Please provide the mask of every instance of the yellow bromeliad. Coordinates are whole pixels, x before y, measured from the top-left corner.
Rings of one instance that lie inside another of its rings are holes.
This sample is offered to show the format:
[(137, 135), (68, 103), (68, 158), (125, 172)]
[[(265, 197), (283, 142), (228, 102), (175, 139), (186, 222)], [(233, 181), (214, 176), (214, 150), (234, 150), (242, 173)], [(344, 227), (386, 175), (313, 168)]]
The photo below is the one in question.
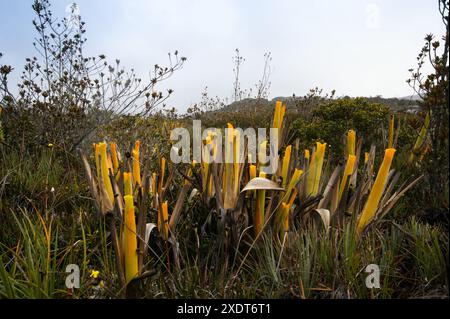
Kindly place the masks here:
[(209, 173), (209, 166), (211, 162), (211, 156), (210, 149), (211, 151), (213, 140), (212, 142), (212, 138), (208, 133), (208, 135), (205, 140), (205, 146), (202, 150), (202, 160), (201, 164), (202, 182), (202, 186), (203, 190), (207, 190), (207, 181)]
[(273, 121), (273, 128), (276, 128), (280, 130), (282, 127), (284, 117), (286, 109), (286, 106), (281, 103), (283, 102), (279, 101), (276, 101), (275, 110)]
[(124, 187), (124, 195), (133, 195), (133, 189), (132, 178), (132, 174), (129, 172), (125, 172), (123, 173)]
[(305, 160), (309, 160), (310, 158), (310, 151), (307, 149), (305, 149), (304, 152), (304, 156)]
[[(258, 236), (261, 231), (262, 231), (264, 223), (265, 217), (265, 197), (266, 191), (264, 190), (257, 190), (256, 193), (256, 207), (255, 212), (253, 216), (253, 221), (255, 229), (255, 236)], [(266, 178), (266, 174), (264, 172), (260, 172), (260, 173), (259, 177)]]
[(364, 154), (364, 164), (366, 164), (368, 162), (369, 158), (369, 154), (370, 153), (366, 152)]
[(295, 188), (291, 195), (288, 202), (282, 202), (280, 206), (279, 220), (280, 226), (280, 235), (279, 233), (280, 238), (283, 238), (283, 235), (287, 233), (289, 230), (289, 213), (290, 211), (297, 194), (297, 190)]
[(251, 164), (249, 167), (249, 175), (250, 179), (252, 179), (256, 177), (257, 170), (256, 169), (256, 165)]
[(316, 196), (318, 193), (320, 182), (322, 171), (325, 152), (326, 147), (326, 143), (317, 142), (315, 150), (312, 155), (307, 176), (307, 196)]
[(396, 151), (393, 147), (385, 150), (385, 153), (383, 161), (380, 167), (375, 181), (366, 203), (362, 212), (358, 220), (356, 231), (358, 237), (360, 236), (366, 227), (376, 214), (378, 207), (379, 202), (385, 189), (389, 173), (390, 168), (394, 155)]
[(119, 161), (118, 156), (117, 147), (116, 143), (112, 142), (110, 143), (111, 157), (112, 155), (113, 173), (116, 179), (116, 181), (118, 181), (120, 177), (119, 165)]
[(113, 205), (114, 203), (114, 195), (112, 186), (111, 181), (109, 175), (108, 162), (107, 160), (106, 143), (103, 142), (98, 144), (98, 152), (100, 157), (99, 162), (100, 160), (101, 175), (102, 181), (111, 204)]
[(137, 243), (136, 231), (135, 212), (133, 198), (130, 194), (123, 197), (125, 201), (124, 230), (124, 242), (125, 272), (125, 276), (127, 284), (131, 280), (138, 275), (138, 266)]
[(347, 155), (355, 155), (356, 143), (356, 132), (353, 130), (349, 130), (347, 134)]
[[(252, 164), (250, 164), (249, 167), (249, 179), (252, 180), (254, 178), (256, 178), (257, 172), (256, 165)], [(255, 199), (256, 196), (256, 191), (253, 191), (253, 195)]]
[(303, 173), (303, 171), (299, 169), (295, 169), (295, 170), (288, 185), (287, 189), (282, 201), (284, 201), (284, 202), (289, 200), (292, 192), (295, 187), (299, 181), (301, 176)]
[(234, 204), (234, 201), (232, 197), (232, 191), (233, 185), (232, 187), (233, 176), (234, 176), (233, 172), (234, 164), (233, 166), (234, 152), (234, 144), (233, 127), (231, 123), (227, 123), (227, 134), (225, 143), (225, 162), (224, 166), (223, 187), (223, 196), (224, 208), (227, 209), (233, 208)]
[(165, 241), (166, 239), (167, 241), (169, 232), (168, 217), (168, 202), (166, 201), (162, 203), (162, 214), (158, 214), (158, 225), (159, 231), (162, 236)]
[(289, 227), (289, 215), (288, 213), (297, 195), (297, 190), (295, 187), (298, 183), (303, 172), (303, 171), (299, 169), (295, 169), (287, 188), (286, 192), (281, 201), (280, 207), (277, 212), (278, 217), (277, 218), (280, 231), (280, 239), (284, 233), (288, 231)]
[(132, 152), (133, 162), (133, 182), (138, 185), (141, 186), (141, 182), (140, 165), (140, 142), (139, 140), (135, 142), (135, 146)]
[(288, 147), (287, 145), (285, 152), (282, 164), (282, 186), (285, 187), (286, 187), (287, 181), (287, 177), (289, 169), (291, 154), (291, 150), (292, 146), (290, 144)]
[(239, 131), (235, 129), (232, 124), (228, 123), (227, 126), (227, 133), (225, 141), (225, 159), (223, 179), (222, 183), (223, 189), (223, 201), (225, 209), (229, 209), (234, 208), (239, 194), (240, 180), (240, 171), (242, 164), (242, 156), (240, 148), (241, 144), (241, 140)]

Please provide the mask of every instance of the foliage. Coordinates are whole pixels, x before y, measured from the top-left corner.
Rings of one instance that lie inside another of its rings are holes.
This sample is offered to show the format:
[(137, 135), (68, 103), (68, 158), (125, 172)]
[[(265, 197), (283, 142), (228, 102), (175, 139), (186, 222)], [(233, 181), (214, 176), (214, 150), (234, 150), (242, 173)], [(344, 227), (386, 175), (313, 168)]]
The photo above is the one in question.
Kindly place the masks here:
[[(235, 262), (244, 264), (240, 272), (228, 271), (224, 273), (211, 263), (213, 255), (206, 238), (197, 246), (196, 235), (200, 229), (189, 224), (184, 225), (185, 240), (179, 243), (183, 269), (163, 272), (142, 281), (139, 290), (139, 298), (332, 298), (384, 298), (427, 297), (432, 298), (448, 296), (448, 234), (438, 227), (412, 220), (403, 224), (389, 223), (379, 232), (372, 233), (362, 244), (361, 254), (355, 254), (351, 244), (352, 236), (346, 235), (353, 230), (349, 227), (341, 233), (333, 232), (327, 235), (319, 228), (312, 228), (307, 232), (297, 234), (291, 238), (293, 245), (287, 249), (272, 241), (270, 232), (264, 235), (261, 242), (244, 261), (239, 255)], [(104, 228), (82, 212), (67, 220), (57, 216), (53, 219), (50, 239), (51, 255), (46, 255), (48, 247), (44, 225), (50, 225), (31, 212), (24, 211), (11, 214), (14, 223), (21, 232), (22, 245), (9, 249), (0, 245), (0, 297), (5, 298), (116, 298), (119, 289), (115, 283), (114, 262), (108, 259), (111, 254), (108, 247), (104, 245)], [(381, 289), (367, 289), (364, 282), (367, 275), (364, 271), (366, 264), (379, 262), (381, 273)], [(64, 285), (66, 265), (74, 262), (80, 265), (80, 289), (66, 290)], [(64, 240), (56, 244), (56, 234), (64, 234)], [(91, 270), (99, 270), (99, 278), (91, 277)], [(41, 274), (37, 272), (38, 263), (45, 270)], [(56, 246), (60, 252), (55, 255)]]
[[(370, 103), (362, 98), (353, 99), (345, 98), (335, 100), (322, 104), (312, 112), (312, 119), (308, 120), (300, 118), (293, 123), (293, 127), (297, 130), (296, 134), (300, 138), (302, 145), (309, 145), (320, 138), (328, 142), (332, 146), (334, 154), (343, 154), (343, 149), (340, 147), (343, 136), (350, 129), (355, 129), (359, 135), (364, 136), (366, 141), (373, 142), (379, 140), (378, 145), (382, 145), (381, 142), (382, 131), (380, 130), (387, 122), (389, 112), (388, 108), (380, 104)], [(365, 144), (363, 149), (368, 149), (371, 145)]]

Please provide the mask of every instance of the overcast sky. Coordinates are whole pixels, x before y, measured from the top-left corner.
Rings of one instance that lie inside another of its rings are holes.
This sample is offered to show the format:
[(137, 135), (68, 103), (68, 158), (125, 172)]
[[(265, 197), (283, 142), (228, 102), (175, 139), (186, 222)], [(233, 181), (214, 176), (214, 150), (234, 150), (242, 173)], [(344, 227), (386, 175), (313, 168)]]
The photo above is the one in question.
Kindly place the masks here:
[[(124, 66), (135, 69), (144, 78), (148, 78), (148, 70), (156, 63), (163, 65), (167, 61), (167, 52), (177, 50), (188, 59), (185, 67), (166, 82), (163, 87), (174, 88), (175, 94), (167, 103), (181, 111), (200, 100), (203, 89), (207, 86), (210, 95), (230, 98), (232, 94), (233, 72), (232, 56), (237, 47), (246, 59), (242, 67), (242, 88), (252, 88), (262, 74), (265, 52), (271, 52), (273, 58), (272, 62), (270, 98), (278, 96), (303, 95), (311, 88), (317, 86), (327, 91), (336, 90), (337, 95), (398, 97), (414, 94), (406, 83), (409, 68), (415, 65), (417, 53), (421, 50), (426, 32), (442, 36), (443, 28), (439, 14), (437, 0), (381, 0), (375, 1), (353, 0), (332, 1), (290, 0), (285, 1), (251, 0), (77, 0), (83, 20), (87, 23), (87, 52), (94, 55), (103, 53), (112, 60), (118, 57)], [(33, 0), (0, 0), (0, 50), (4, 55), (0, 63), (12, 65), (18, 75), (26, 57), (34, 55), (32, 44), (35, 34), (31, 23), (33, 16), (31, 5)], [(66, 8), (74, 1), (52, 0), (54, 16), (64, 17), (68, 15)]]

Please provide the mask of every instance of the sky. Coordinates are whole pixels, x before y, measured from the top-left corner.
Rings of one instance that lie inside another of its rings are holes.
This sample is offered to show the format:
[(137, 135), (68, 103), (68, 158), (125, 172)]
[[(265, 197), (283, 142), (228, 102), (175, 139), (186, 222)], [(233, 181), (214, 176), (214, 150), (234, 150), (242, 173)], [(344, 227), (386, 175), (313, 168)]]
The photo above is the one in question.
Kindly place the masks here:
[[(237, 47), (245, 60), (241, 68), (241, 88), (253, 88), (263, 74), (264, 52), (272, 54), (269, 98), (280, 96), (304, 95), (313, 87), (322, 88), (326, 93), (336, 89), (336, 95), (399, 97), (408, 96), (414, 93), (407, 84), (408, 70), (416, 65), (416, 57), (423, 45), (423, 39), (428, 32), (442, 37), (444, 30), (439, 14), (437, 0), (343, 0), (339, 1), (325, 0), (151, 0), (77, 0), (77, 4), (87, 29), (86, 53), (93, 55), (105, 54), (111, 62), (118, 58), (123, 66), (134, 68), (139, 76), (148, 80), (150, 70), (154, 64), (164, 65), (168, 63), (167, 53), (177, 50), (187, 58), (186, 65), (158, 88), (162, 89), (173, 88), (174, 94), (166, 103), (182, 112), (188, 107), (201, 100), (201, 93), (208, 86), (208, 95), (231, 99), (233, 90), (233, 56)], [(31, 7), (33, 0), (0, 0), (0, 50), (4, 55), (0, 63), (12, 65), (15, 69), (12, 80), (17, 79), (27, 57), (36, 55), (32, 44), (35, 34), (32, 24), (33, 14)], [(62, 18), (69, 15), (67, 9), (74, 0), (51, 0), (54, 15)]]

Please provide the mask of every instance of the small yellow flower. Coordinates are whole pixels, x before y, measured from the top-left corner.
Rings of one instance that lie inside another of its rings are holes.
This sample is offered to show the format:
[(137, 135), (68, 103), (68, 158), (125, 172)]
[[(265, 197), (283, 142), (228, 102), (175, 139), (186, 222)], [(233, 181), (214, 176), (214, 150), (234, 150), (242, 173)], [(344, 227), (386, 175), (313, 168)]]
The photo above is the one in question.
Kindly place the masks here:
[(96, 270), (91, 270), (90, 277), (95, 279), (98, 278), (100, 272)]
[(100, 289), (101, 288), (104, 288), (105, 286), (105, 284), (103, 280), (101, 280), (99, 284)]
[(52, 148), (54, 145), (55, 144), (49, 143), (48, 146), (50, 148)]

